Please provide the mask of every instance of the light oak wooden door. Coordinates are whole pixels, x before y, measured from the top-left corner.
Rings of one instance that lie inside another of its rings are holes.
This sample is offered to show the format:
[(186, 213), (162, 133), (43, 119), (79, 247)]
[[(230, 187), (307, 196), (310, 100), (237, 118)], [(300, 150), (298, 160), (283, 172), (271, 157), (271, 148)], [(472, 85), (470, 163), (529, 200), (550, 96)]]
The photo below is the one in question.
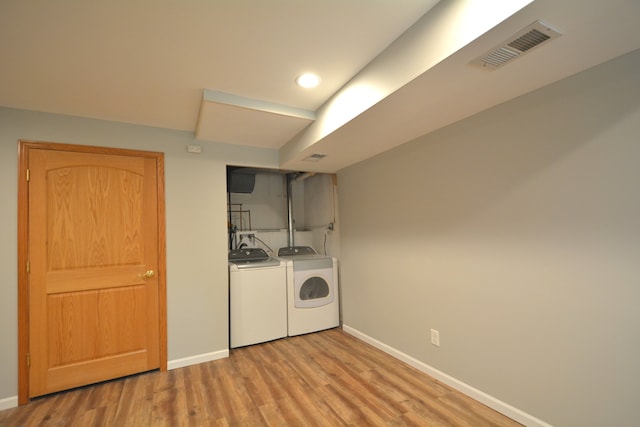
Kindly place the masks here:
[(31, 148), (28, 152), (28, 327), (29, 397), (32, 397), (166, 366), (166, 361), (161, 365), (161, 313), (165, 312), (160, 300), (164, 292), (160, 289), (159, 275), (165, 273), (160, 252), (165, 246), (159, 242), (158, 158), (130, 155)]

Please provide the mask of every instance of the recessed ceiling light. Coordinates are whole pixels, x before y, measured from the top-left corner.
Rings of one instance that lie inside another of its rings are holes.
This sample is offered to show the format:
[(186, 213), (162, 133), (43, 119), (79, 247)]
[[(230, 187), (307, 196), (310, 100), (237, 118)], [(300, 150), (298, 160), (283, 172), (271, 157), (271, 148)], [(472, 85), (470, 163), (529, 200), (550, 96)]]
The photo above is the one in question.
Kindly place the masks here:
[(312, 88), (318, 86), (320, 82), (320, 78), (316, 75), (312, 73), (306, 73), (301, 75), (296, 79), (296, 83), (300, 86), (304, 88)]

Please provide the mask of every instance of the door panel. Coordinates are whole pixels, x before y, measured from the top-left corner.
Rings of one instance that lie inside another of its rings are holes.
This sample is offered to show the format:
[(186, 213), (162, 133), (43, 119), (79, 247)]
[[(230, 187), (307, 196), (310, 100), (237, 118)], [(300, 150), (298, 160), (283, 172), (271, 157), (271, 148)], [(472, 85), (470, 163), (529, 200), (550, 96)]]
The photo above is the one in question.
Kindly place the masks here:
[(160, 268), (157, 159), (148, 157), (39, 149), (30, 149), (28, 165), (30, 174), (28, 197), (29, 315), (29, 349), (31, 364), (29, 375), (29, 397), (36, 396), (160, 367), (160, 292), (157, 272)]

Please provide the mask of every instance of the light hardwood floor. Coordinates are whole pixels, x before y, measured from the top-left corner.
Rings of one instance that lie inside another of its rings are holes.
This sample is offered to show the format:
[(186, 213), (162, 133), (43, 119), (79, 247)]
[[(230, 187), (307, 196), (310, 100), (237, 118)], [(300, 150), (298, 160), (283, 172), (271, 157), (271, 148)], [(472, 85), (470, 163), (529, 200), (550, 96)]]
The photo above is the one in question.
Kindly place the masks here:
[(417, 370), (336, 328), (330, 330), (232, 350), (229, 358), (164, 372), (150, 372), (34, 399), (30, 404), (0, 412), (0, 426), (260, 426), (520, 426), (516, 422), (463, 395)]

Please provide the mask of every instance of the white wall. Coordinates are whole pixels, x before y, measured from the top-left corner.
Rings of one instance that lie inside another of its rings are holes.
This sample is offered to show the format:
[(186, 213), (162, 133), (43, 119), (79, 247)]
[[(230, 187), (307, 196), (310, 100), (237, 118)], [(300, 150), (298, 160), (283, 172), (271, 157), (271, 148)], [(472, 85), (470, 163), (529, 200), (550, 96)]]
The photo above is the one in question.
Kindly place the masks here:
[[(550, 424), (560, 426), (637, 426), (638, 385), (640, 381), (640, 100), (640, 52), (636, 52), (504, 104), (344, 170), (338, 174), (341, 227), (341, 273), (345, 324), (465, 383)], [(440, 330), (441, 348), (429, 344), (429, 328)]]
[[(255, 178), (255, 185), (252, 193), (231, 193), (230, 198), (232, 204), (242, 204), (242, 211), (249, 211), (251, 219), (251, 227), (247, 224), (249, 215), (243, 213), (243, 227), (247, 230), (278, 230), (287, 229), (288, 225), (288, 218), (287, 214), (288, 208), (286, 179), (284, 174), (270, 173), (256, 173)], [(238, 206), (233, 206), (234, 211), (238, 209)], [(303, 212), (296, 216), (303, 217)], [(236, 226), (240, 227), (238, 223)]]
[[(208, 357), (228, 350), (228, 308), (226, 182), (226, 165), (231, 164), (272, 168), (278, 165), (277, 151), (233, 146), (195, 141), (191, 133), (174, 131), (95, 120), (0, 108), (0, 200), (0, 235), (4, 236), (0, 241), (0, 351), (0, 407), (17, 402), (17, 234), (17, 140), (24, 139), (159, 151), (165, 153), (166, 217), (167, 233), (168, 355), (170, 361), (199, 356)], [(204, 154), (196, 155), (186, 152), (186, 145), (191, 143), (202, 144)]]
[[(316, 174), (303, 181), (305, 185), (304, 195), (305, 215), (305, 222), (307, 227), (313, 234), (313, 242), (312, 246), (316, 249), (318, 253), (333, 256), (339, 258), (339, 232), (338, 209), (336, 187), (334, 184), (334, 175), (326, 174)], [(327, 230), (330, 223), (334, 226), (334, 230)]]
[[(339, 236), (337, 220), (337, 198), (333, 181), (333, 175), (320, 173), (292, 183), (292, 198), (295, 235), (295, 246), (312, 246), (319, 253), (335, 256), (339, 256)], [(282, 174), (265, 172), (255, 174), (255, 186), (252, 193), (232, 193), (230, 197), (232, 204), (242, 204), (243, 211), (250, 211), (252, 229), (257, 230), (259, 238), (275, 251), (279, 248), (288, 245), (288, 226), (286, 176)], [(334, 223), (334, 231), (327, 231), (328, 223)], [(245, 225), (249, 214), (243, 214)], [(239, 206), (232, 206), (236, 211)], [(234, 213), (234, 219), (239, 215)]]

